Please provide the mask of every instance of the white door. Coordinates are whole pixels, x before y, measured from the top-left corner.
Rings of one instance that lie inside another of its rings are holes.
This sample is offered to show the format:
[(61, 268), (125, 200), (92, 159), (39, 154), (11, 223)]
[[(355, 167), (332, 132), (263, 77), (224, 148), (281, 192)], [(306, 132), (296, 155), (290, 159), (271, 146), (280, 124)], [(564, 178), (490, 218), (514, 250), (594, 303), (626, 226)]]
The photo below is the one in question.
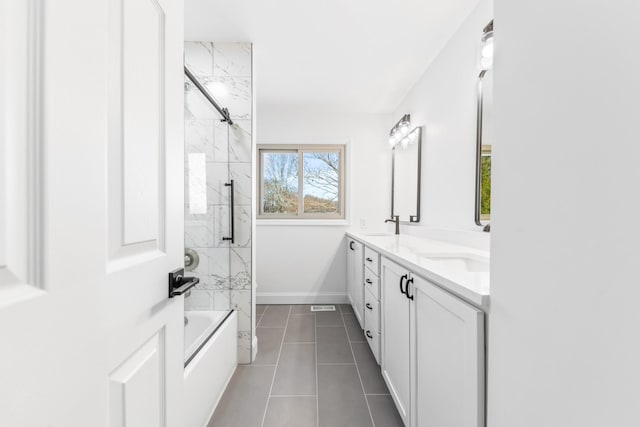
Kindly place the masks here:
[(409, 273), (404, 268), (383, 257), (381, 270), (382, 282), (381, 288), (382, 292), (382, 323), (381, 333), (382, 341), (382, 350), (381, 365), (383, 377), (389, 389), (401, 417), (406, 425), (409, 425), (410, 411), (411, 362), (410, 357), (410, 321), (411, 301), (402, 290), (406, 289)]
[(415, 313), (414, 330), (416, 356), (415, 361), (415, 410), (413, 426), (464, 427), (484, 427), (484, 315), (482, 311), (466, 303), (419, 277), (414, 277), (413, 288)]
[(357, 241), (349, 239), (348, 242), (348, 257), (347, 261), (348, 275), (348, 290), (350, 301), (357, 319), (361, 327), (363, 327), (364, 321), (364, 312), (363, 314), (364, 306), (364, 273), (363, 256), (364, 252), (363, 245)]
[(57, 427), (118, 426), (181, 426), (182, 346), (182, 297), (168, 299), (167, 272), (183, 265), (183, 79), (182, 70), (183, 16), (181, 0), (3, 0), (0, 7), (0, 182), (0, 426), (53, 426)]

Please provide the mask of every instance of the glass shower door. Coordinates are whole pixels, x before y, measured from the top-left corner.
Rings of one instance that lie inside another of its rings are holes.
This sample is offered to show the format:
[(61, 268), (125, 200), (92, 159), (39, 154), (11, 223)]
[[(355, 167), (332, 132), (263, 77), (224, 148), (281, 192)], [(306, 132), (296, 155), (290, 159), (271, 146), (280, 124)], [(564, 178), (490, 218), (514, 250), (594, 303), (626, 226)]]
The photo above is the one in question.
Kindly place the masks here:
[(230, 263), (230, 246), (232, 234), (232, 211), (233, 185), (230, 178), (229, 159), (229, 126), (194, 84), (185, 78), (185, 210), (184, 215), (185, 275), (198, 277), (200, 281), (185, 298), (185, 360), (190, 357), (189, 352), (197, 349), (199, 341), (205, 340), (225, 318), (231, 308)]

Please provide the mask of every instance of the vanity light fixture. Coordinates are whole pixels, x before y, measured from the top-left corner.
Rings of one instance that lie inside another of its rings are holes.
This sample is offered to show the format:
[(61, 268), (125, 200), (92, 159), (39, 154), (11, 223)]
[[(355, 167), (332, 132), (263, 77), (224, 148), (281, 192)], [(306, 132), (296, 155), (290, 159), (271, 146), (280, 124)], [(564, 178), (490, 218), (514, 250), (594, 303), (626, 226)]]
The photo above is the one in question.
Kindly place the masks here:
[(399, 145), (404, 147), (415, 142), (417, 138), (417, 132), (418, 128), (414, 128), (414, 129), (410, 131), (411, 119), (409, 114), (405, 114), (394, 126), (391, 130), (389, 135), (389, 142), (392, 148), (394, 148)]
[(480, 68), (484, 70), (491, 69), (493, 64), (494, 48), (493, 25), (493, 19), (483, 28), (483, 34), (481, 39), (480, 56)]

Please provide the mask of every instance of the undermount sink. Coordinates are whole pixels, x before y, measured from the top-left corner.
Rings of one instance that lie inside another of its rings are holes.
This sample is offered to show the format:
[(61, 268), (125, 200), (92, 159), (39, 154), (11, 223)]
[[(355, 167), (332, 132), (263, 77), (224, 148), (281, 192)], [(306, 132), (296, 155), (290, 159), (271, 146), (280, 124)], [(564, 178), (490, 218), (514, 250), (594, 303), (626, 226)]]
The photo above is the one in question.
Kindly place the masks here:
[(435, 267), (442, 267), (453, 271), (470, 272), (490, 272), (490, 264), (489, 259), (478, 255), (467, 253), (424, 253), (419, 255), (419, 259), (422, 260)]
[(378, 237), (386, 236), (390, 236), (394, 235), (392, 233), (384, 232), (374, 232), (370, 233), (363, 233), (363, 235), (370, 237)]

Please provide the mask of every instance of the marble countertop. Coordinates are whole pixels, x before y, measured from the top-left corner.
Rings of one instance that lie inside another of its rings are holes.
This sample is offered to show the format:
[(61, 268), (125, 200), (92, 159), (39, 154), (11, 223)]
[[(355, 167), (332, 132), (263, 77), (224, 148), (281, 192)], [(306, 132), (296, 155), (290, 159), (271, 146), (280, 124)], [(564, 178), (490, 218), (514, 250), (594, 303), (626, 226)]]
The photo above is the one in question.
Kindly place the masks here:
[(347, 235), (361, 242), (365, 245), (377, 251), (382, 255), (466, 301), (486, 311), (489, 307), (490, 291), (490, 271), (468, 271), (452, 263), (434, 261), (428, 254), (432, 254), (437, 257), (444, 257), (462, 254), (483, 264), (489, 264), (489, 252), (442, 241), (406, 235), (397, 235), (382, 233), (368, 233), (353, 231), (346, 231)]

